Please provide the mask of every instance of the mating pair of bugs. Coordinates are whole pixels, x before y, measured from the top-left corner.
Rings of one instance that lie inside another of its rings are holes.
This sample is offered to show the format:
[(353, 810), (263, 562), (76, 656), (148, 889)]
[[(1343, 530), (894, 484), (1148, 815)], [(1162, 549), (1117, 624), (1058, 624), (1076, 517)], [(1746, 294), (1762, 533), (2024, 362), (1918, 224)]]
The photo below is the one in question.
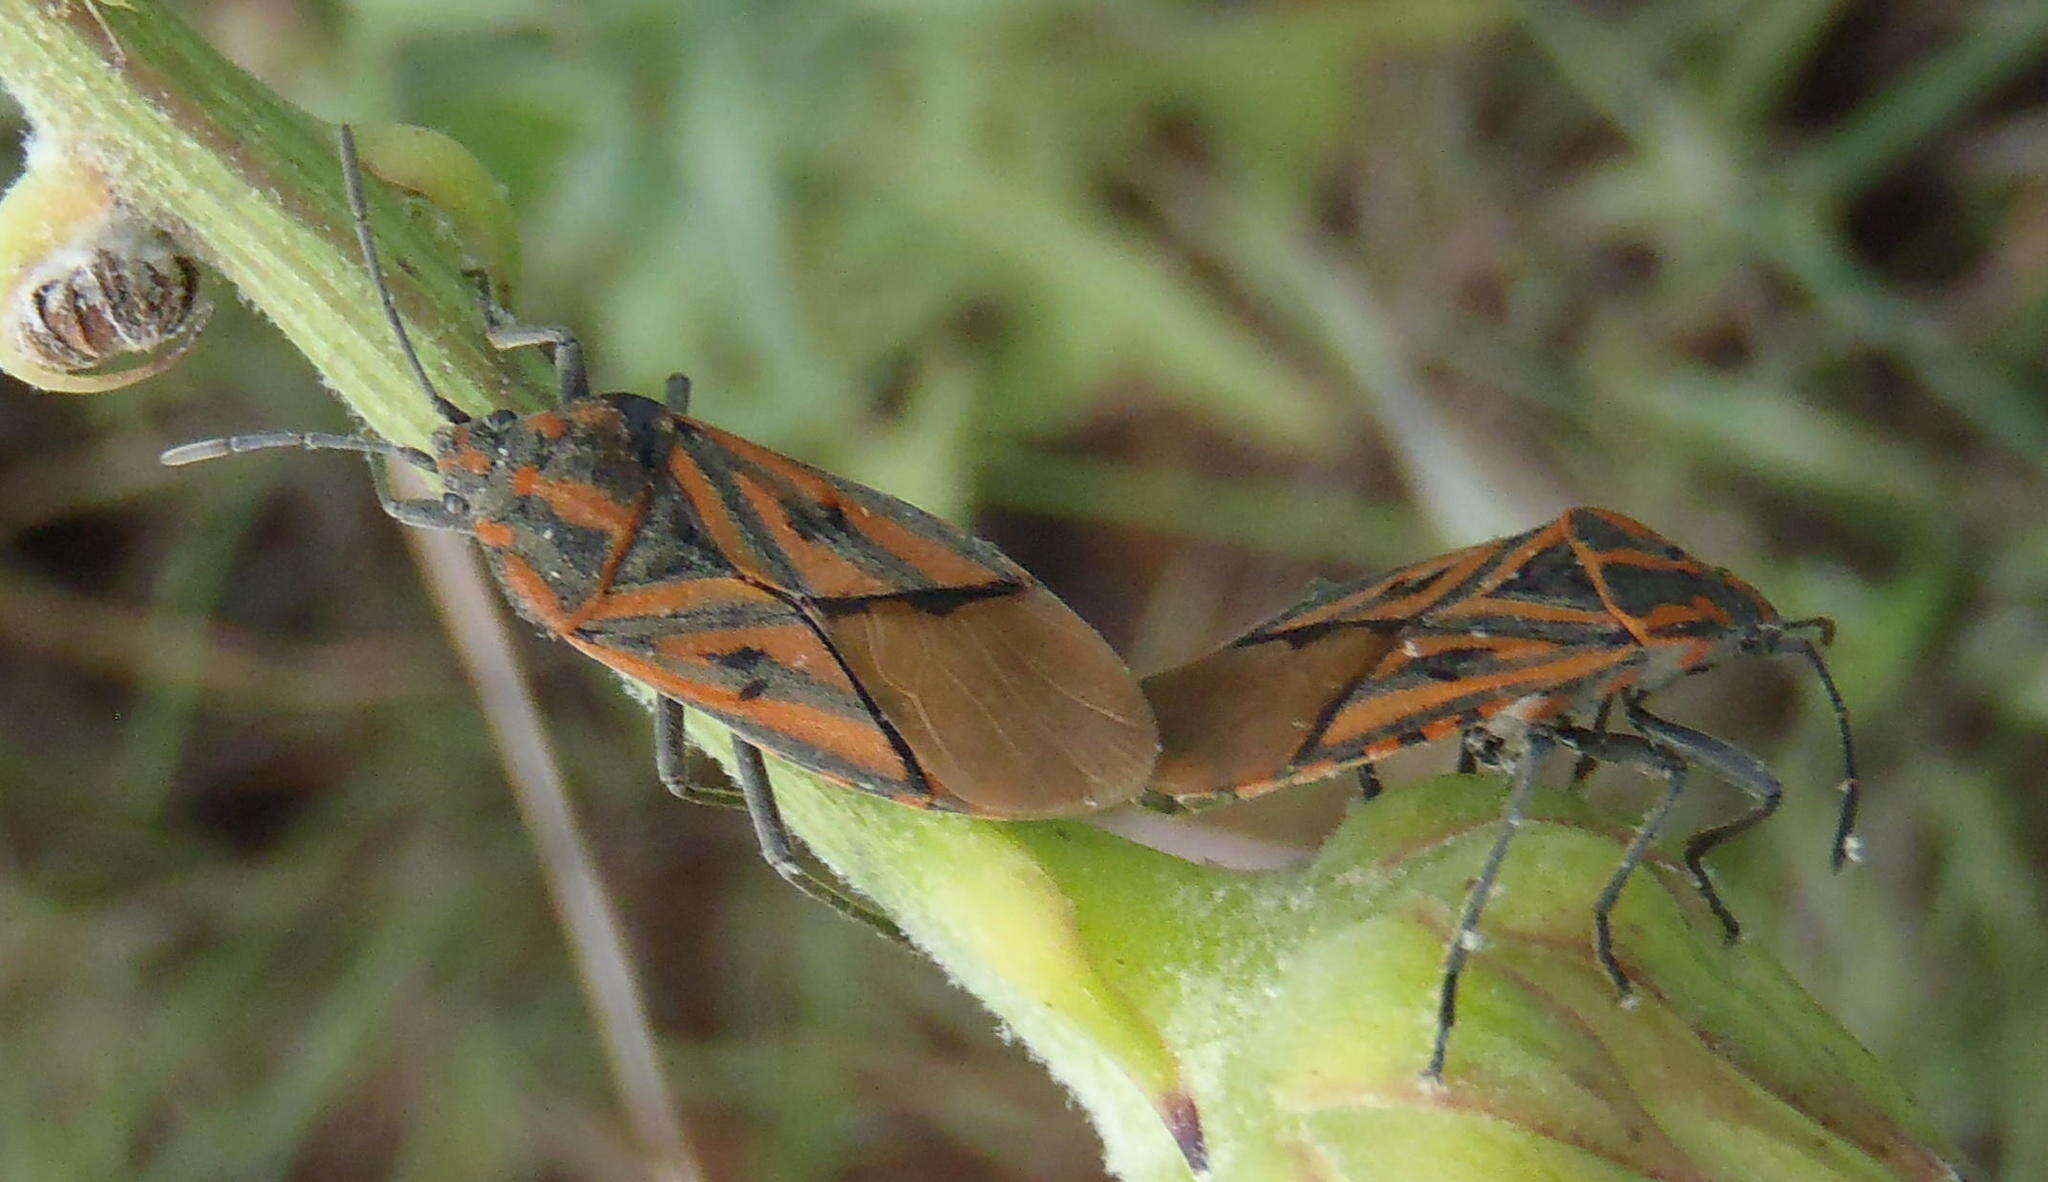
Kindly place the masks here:
[[(1176, 812), (1358, 768), (1368, 797), (1379, 791), (1371, 764), (1409, 746), (1460, 735), (1462, 767), (1499, 766), (1513, 773), (1502, 824), (1450, 938), (1427, 1076), (1441, 1077), (1461, 970), (1545, 752), (1558, 748), (1647, 770), (1667, 784), (1595, 906), (1595, 952), (1624, 998), (1631, 987), (1613, 951), (1609, 914), (1698, 763), (1715, 771), (1755, 798), (1747, 814), (1688, 839), (1683, 861), (1732, 941), (1739, 929), (1705, 874), (1703, 855), (1771, 814), (1781, 798), (1778, 780), (1752, 756), (1646, 710), (1648, 693), (1736, 653), (1794, 652), (1812, 662), (1837, 712), (1848, 769), (1833, 858), (1838, 867), (1851, 847), (1857, 788), (1845, 711), (1808, 632), (1829, 638), (1826, 620), (1787, 621), (1754, 589), (1616, 513), (1579, 508), (1546, 525), (1346, 586), (1329, 586), (1207, 656), (1139, 682), (1088, 624), (993, 547), (897, 499), (802, 464), (687, 417), (688, 380), (671, 377), (662, 403), (632, 394), (591, 394), (578, 341), (564, 330), (493, 325), (496, 347), (551, 346), (561, 405), (538, 414), (470, 416), (437, 393), (414, 352), (377, 257), (350, 131), (342, 129), (342, 164), (360, 249), (393, 330), (441, 426), (427, 452), (368, 437), (279, 432), (205, 440), (164, 453), (172, 465), (273, 447), (351, 450), (400, 460), (436, 476), (446, 491), (435, 500), (379, 499), (401, 523), (474, 535), (512, 606), (529, 621), (653, 692), (658, 776), (681, 797), (731, 804), (733, 794), (689, 785), (683, 774), (685, 709), (702, 710), (732, 731), (739, 792), (767, 860), (790, 881), (856, 919), (890, 926), (795, 854), (764, 772), (763, 749), (827, 779), (910, 805), (1003, 820), (1078, 816), (1134, 801)], [(1636, 734), (1607, 731), (1608, 710), (1617, 702)]]

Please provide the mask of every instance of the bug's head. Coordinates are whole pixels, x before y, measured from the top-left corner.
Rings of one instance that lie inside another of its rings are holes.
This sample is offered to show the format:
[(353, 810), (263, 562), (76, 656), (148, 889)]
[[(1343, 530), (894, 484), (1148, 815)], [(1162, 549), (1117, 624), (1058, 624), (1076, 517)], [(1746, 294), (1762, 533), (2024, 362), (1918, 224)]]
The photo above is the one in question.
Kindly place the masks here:
[(435, 432), (432, 443), (434, 468), (444, 488), (443, 505), (451, 512), (462, 517), (498, 515), (506, 506), (497, 503), (509, 499), (509, 482), (501, 474), (521, 461), (515, 459), (523, 434), (520, 417), (513, 411), (501, 409), (465, 422), (451, 422)]

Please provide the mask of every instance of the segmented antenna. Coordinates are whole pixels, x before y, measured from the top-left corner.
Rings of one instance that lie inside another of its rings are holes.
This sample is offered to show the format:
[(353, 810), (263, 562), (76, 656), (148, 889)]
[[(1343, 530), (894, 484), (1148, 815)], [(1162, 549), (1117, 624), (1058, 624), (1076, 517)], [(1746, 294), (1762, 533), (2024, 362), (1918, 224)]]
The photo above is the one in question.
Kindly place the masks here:
[(1845, 774), (1841, 787), (1843, 796), (1831, 858), (1832, 869), (1839, 871), (1852, 856), (1853, 831), (1860, 799), (1860, 779), (1856, 763), (1846, 705), (1817, 648), (1809, 641), (1795, 638), (1785, 645), (1802, 655), (1812, 666), (1819, 678), (1835, 714), (1842, 748)]
[(398, 459), (431, 472), (437, 470), (433, 457), (419, 449), (401, 446), (382, 439), (312, 432), (274, 431), (205, 439), (171, 448), (161, 454), (160, 463), (169, 466), (179, 466), (253, 451), (292, 447), (308, 450), (339, 450), (381, 455)]
[(343, 124), (340, 129), (340, 154), (346, 191), (361, 252), (387, 319), (418, 382), (438, 415), (450, 424), (469, 423), (470, 416), (440, 395), (428, 376), (399, 314), (392, 294), (385, 280), (373, 238), (363, 187), (362, 174), (351, 126)]

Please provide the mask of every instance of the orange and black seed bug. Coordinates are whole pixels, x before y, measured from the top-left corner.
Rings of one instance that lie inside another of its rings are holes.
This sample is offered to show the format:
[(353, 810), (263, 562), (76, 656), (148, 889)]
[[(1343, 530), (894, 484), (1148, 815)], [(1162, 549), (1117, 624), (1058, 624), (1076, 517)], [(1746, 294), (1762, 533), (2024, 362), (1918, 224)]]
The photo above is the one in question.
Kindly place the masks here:
[[(1842, 804), (1831, 857), (1836, 869), (1853, 851), (1858, 785), (1846, 708), (1808, 632), (1831, 641), (1833, 625), (1824, 619), (1786, 620), (1753, 587), (1726, 570), (1704, 564), (1639, 523), (1613, 512), (1579, 507), (1548, 524), (1348, 585), (1313, 589), (1307, 599), (1204, 657), (1144, 680), (1161, 728), (1163, 751), (1147, 803), (1170, 812), (1245, 797), (1357, 767), (1366, 796), (1379, 792), (1371, 764), (1404, 748), (1459, 735), (1461, 771), (1482, 760), (1514, 770), (1500, 833), (1466, 901), (1447, 955), (1430, 1077), (1441, 1073), (1460, 972), (1511, 838), (1523, 817), (1542, 755), (1554, 747), (1631, 765), (1664, 778), (1667, 790), (1640, 827), (1595, 905), (1595, 950), (1622, 997), (1631, 986), (1613, 952), (1609, 918), (1627, 880), (1680, 796), (1689, 764), (1703, 764), (1746, 792), (1755, 803), (1743, 816), (1690, 837), (1682, 855), (1693, 881), (1733, 942), (1740, 927), (1709, 881), (1702, 860), (1711, 849), (1767, 818), (1781, 801), (1780, 782), (1762, 763), (1722, 741), (1651, 714), (1642, 704), (1649, 693), (1737, 654), (1794, 653), (1811, 662), (1836, 713), (1845, 766)], [(1636, 735), (1607, 732), (1607, 709), (1617, 701)], [(1598, 709), (1591, 727), (1571, 719)]]
[(408, 525), (473, 534), (510, 602), (523, 617), (654, 693), (658, 776), (679, 797), (719, 800), (684, 782), (684, 709), (700, 709), (733, 731), (740, 791), (767, 860), (790, 881), (860, 919), (877, 921), (816, 877), (795, 857), (765, 777), (763, 748), (828, 779), (911, 805), (1006, 820), (1086, 814), (1139, 796), (1157, 757), (1157, 727), (1133, 675), (1088, 624), (992, 546), (889, 495), (843, 480), (685, 416), (688, 379), (671, 377), (665, 404), (632, 394), (591, 394), (577, 340), (564, 330), (493, 326), (495, 347), (552, 346), (561, 405), (526, 417), (502, 409), (475, 420), (442, 397), (425, 375), (384, 281), (367, 218), (351, 132), (342, 129), (342, 161), (362, 255), (416, 379), (442, 420), (429, 453), (374, 438), (281, 432), (212, 439), (167, 451), (172, 465), (272, 447), (352, 450), (398, 459), (436, 475), (446, 491), (438, 500), (381, 500), (388, 514)]

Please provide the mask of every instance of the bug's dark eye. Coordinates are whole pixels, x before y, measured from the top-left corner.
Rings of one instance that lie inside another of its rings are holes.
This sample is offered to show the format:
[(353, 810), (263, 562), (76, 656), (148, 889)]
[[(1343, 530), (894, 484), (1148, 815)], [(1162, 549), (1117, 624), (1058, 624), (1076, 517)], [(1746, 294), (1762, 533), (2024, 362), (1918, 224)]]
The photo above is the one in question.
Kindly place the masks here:
[(470, 506), (466, 499), (452, 492), (444, 494), (442, 498), (442, 505), (445, 510), (453, 515), (466, 517), (470, 511)]
[(507, 409), (501, 409), (491, 412), (485, 419), (486, 424), (495, 428), (502, 428), (510, 426), (517, 420), (518, 416), (514, 411)]

